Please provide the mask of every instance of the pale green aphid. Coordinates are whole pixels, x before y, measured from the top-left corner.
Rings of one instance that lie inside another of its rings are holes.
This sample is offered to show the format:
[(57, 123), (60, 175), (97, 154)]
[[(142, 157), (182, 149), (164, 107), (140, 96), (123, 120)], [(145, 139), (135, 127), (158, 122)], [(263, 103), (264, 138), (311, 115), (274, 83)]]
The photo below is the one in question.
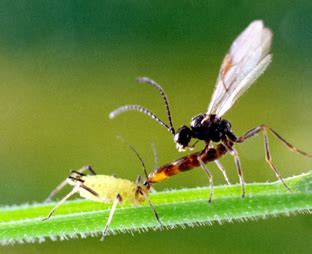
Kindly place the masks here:
[[(48, 219), (52, 216), (56, 209), (62, 205), (66, 200), (76, 193), (78, 193), (82, 197), (96, 202), (111, 203), (112, 205), (108, 219), (102, 232), (101, 240), (103, 240), (108, 230), (118, 203), (119, 205), (124, 201), (137, 205), (142, 203), (147, 200), (152, 210), (157, 221), (161, 225), (158, 215), (148, 196), (150, 190), (150, 186), (143, 185), (139, 176), (136, 182), (129, 181), (129, 180), (106, 175), (96, 175), (95, 171), (90, 166), (86, 166), (76, 171), (72, 171), (71, 175), (53, 190), (47, 199), (48, 201), (67, 184), (74, 186), (74, 188), (64, 197), (59, 201), (44, 220)], [(88, 170), (93, 175), (87, 175), (82, 172)], [(142, 164), (146, 173), (146, 170), (143, 162)], [(141, 158), (139, 157), (142, 162)]]

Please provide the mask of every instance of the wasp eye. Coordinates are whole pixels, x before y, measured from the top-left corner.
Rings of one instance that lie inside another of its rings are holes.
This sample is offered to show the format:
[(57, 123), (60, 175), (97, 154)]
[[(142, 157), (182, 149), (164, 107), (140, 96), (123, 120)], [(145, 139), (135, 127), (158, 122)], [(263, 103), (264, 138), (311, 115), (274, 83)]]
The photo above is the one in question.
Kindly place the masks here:
[(192, 136), (191, 135), (191, 130), (187, 126), (184, 126), (180, 127), (174, 137), (174, 141), (178, 144), (184, 148), (187, 147), (190, 141)]

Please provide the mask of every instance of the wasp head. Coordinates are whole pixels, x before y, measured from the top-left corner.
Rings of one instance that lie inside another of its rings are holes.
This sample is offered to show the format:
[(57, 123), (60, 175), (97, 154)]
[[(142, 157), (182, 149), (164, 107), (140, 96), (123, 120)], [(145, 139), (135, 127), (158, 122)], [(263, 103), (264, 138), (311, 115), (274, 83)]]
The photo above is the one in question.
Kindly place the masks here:
[(192, 137), (192, 132), (190, 128), (184, 125), (185, 126), (180, 127), (177, 131), (177, 132), (174, 136), (174, 140), (176, 144), (178, 150), (181, 151), (185, 151), (186, 148), (189, 147), (189, 144)]

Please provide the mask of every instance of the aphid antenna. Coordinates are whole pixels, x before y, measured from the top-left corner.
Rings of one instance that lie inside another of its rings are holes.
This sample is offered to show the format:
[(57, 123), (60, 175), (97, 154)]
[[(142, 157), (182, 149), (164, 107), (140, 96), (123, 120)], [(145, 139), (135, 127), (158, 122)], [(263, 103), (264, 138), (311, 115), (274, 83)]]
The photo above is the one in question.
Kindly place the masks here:
[(141, 182), (141, 176), (139, 174), (136, 179), (136, 183), (138, 186)]
[(144, 174), (147, 180), (148, 176), (148, 175), (146, 167), (144, 161), (142, 157), (134, 147), (123, 138), (121, 136), (117, 136), (117, 138), (129, 147), (134, 153), (140, 161), (143, 169)]
[(152, 80), (146, 77), (141, 77), (137, 78), (138, 83), (147, 84), (153, 87), (158, 90), (163, 100), (165, 105), (169, 123), (169, 125), (167, 124), (163, 121), (156, 115), (148, 109), (140, 105), (133, 105), (135, 104), (125, 105), (120, 107), (111, 112), (110, 111), (109, 118), (111, 119), (115, 118), (117, 116), (122, 113), (129, 111), (137, 111), (145, 114), (153, 119), (168, 130), (172, 135), (175, 135), (175, 130), (173, 126), (170, 108), (168, 99), (166, 94), (164, 90), (159, 84)]

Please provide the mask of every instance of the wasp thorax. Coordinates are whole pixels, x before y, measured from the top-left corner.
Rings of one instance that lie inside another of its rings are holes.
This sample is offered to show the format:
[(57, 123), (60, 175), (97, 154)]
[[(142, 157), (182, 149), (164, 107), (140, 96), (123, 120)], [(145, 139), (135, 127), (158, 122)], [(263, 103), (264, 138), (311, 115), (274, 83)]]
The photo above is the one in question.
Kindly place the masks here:
[(177, 131), (177, 132), (174, 137), (174, 141), (176, 142), (177, 146), (178, 149), (182, 151), (188, 146), (192, 137), (191, 130), (190, 128), (186, 126), (181, 126)]
[(206, 115), (206, 114), (202, 113), (204, 114), (200, 114), (192, 118), (190, 125), (193, 137), (201, 140), (205, 140), (206, 138), (210, 123), (210, 121), (202, 121), (205, 119)]
[(231, 128), (229, 122), (220, 118), (215, 115), (200, 114), (200, 115), (193, 117), (190, 124), (192, 133), (192, 137), (196, 138), (200, 140), (203, 140), (207, 142), (211, 140), (211, 141), (218, 142), (223, 139)]

